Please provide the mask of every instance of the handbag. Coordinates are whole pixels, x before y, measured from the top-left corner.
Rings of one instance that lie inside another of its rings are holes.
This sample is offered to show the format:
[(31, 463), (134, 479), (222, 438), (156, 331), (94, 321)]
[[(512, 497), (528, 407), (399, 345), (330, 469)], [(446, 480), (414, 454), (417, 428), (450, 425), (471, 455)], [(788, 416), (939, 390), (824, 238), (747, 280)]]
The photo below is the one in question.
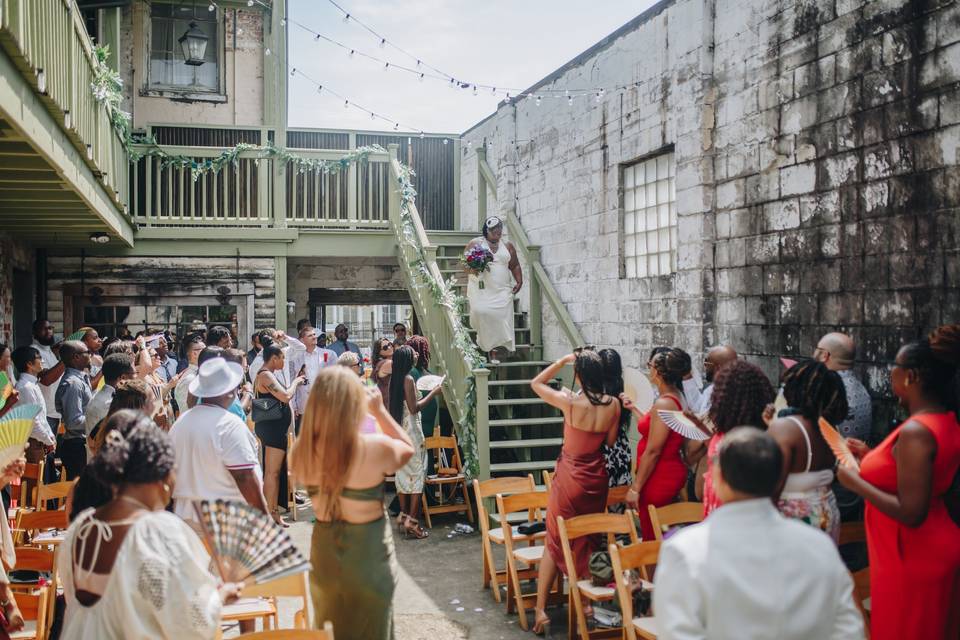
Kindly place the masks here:
[(268, 421), (278, 420), (283, 417), (282, 406), (281, 402), (273, 397), (263, 397), (252, 400), (252, 419), (254, 423)]
[(542, 521), (529, 521), (519, 524), (517, 527), (517, 532), (522, 535), (533, 535), (542, 532), (546, 530), (546, 523)]

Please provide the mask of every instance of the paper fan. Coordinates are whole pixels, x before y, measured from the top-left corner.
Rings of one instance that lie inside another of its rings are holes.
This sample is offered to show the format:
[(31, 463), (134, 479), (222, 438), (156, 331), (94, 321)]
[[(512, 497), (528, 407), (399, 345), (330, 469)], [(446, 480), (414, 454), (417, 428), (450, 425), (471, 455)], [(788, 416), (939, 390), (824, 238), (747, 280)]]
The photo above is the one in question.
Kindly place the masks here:
[(849, 448), (844, 437), (825, 419), (821, 417), (818, 422), (820, 431), (827, 443), (841, 465), (859, 471), (859, 463)]
[(782, 410), (788, 408), (788, 404), (782, 389), (778, 393), (775, 399), (774, 404), (774, 416), (777, 417)]
[(780, 360), (781, 364), (783, 365), (785, 369), (789, 369), (796, 365), (798, 361), (790, 358), (781, 357)]
[(436, 375), (427, 375), (420, 377), (417, 381), (416, 388), (420, 391), (431, 391), (442, 383), (444, 377)]
[(66, 337), (64, 340), (69, 341), (82, 340), (90, 328), (86, 327), (82, 328)]
[(6, 405), (7, 401), (13, 392), (14, 388), (8, 376), (5, 372), (0, 372), (0, 410)]
[[(692, 421), (680, 411), (672, 410), (658, 410), (658, 415), (669, 428), (685, 438), (692, 440), (701, 441), (708, 440), (712, 435), (703, 431)], [(712, 426), (708, 418), (704, 417), (699, 418), (708, 428)]]
[(648, 378), (640, 371), (634, 368), (626, 367), (623, 374), (624, 392), (642, 414), (649, 411), (655, 400), (655, 395), (654, 390)]
[(24, 450), (33, 427), (34, 419), (42, 409), (41, 405), (34, 404), (15, 406), (0, 419), (0, 469), (4, 468), (23, 454)]
[(226, 582), (261, 583), (307, 571), (311, 568), (309, 562), (296, 547), (289, 535), (266, 514), (244, 503), (232, 501), (194, 501), (204, 534), (222, 579)]

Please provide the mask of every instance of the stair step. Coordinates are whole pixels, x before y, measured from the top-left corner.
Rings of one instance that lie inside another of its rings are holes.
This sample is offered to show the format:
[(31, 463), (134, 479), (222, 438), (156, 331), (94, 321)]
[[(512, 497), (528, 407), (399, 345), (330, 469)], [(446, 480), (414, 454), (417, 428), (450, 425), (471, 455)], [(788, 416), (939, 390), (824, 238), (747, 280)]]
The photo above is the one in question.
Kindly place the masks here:
[(544, 406), (548, 406), (543, 400), (538, 397), (532, 398), (516, 398), (494, 399), (488, 401), (488, 406), (502, 406), (525, 405), (532, 405), (543, 404)]
[[(529, 378), (520, 378), (522, 379), (490, 380), (487, 385), (493, 387), (514, 386), (518, 385), (525, 386), (529, 386), (533, 380)], [(559, 384), (562, 382), (558, 379), (554, 379), (548, 382), (552, 384)]]
[(498, 364), (488, 363), (488, 367), (502, 368), (515, 367), (525, 367), (523, 366), (542, 368), (552, 363), (548, 361), (536, 360), (532, 360), (530, 361), (502, 361)]
[[(515, 332), (523, 332), (527, 333), (530, 332), (530, 328), (528, 327), (515, 327)], [(467, 329), (469, 333), (476, 333), (476, 329), (469, 327)]]
[(523, 426), (543, 426), (563, 423), (564, 418), (561, 416), (557, 417), (520, 418), (490, 420), (488, 424), (492, 427)]
[(492, 441), (489, 445), (491, 449), (535, 448), (542, 447), (561, 446), (563, 442), (563, 438), (558, 437), (556, 438), (550, 438), (515, 440)]
[(522, 471), (531, 470), (554, 469), (556, 460), (535, 460), (535, 461), (504, 463), (496, 463), (490, 465), (490, 472), (496, 472)]

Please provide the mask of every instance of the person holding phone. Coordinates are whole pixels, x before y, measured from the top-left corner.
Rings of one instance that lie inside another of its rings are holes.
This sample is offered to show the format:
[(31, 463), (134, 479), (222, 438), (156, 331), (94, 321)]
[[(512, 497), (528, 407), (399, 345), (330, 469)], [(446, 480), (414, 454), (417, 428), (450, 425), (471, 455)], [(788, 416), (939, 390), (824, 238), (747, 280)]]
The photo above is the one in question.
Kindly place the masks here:
[(288, 371), (291, 379), (302, 375), (307, 382), (297, 389), (291, 402), (295, 423), (295, 433), (299, 435), (302, 418), (306, 407), (310, 389), (317, 376), (322, 369), (333, 366), (337, 363), (337, 354), (333, 351), (324, 347), (319, 344), (319, 335), (317, 329), (307, 324), (300, 328), (299, 338), (305, 349), (288, 352)]

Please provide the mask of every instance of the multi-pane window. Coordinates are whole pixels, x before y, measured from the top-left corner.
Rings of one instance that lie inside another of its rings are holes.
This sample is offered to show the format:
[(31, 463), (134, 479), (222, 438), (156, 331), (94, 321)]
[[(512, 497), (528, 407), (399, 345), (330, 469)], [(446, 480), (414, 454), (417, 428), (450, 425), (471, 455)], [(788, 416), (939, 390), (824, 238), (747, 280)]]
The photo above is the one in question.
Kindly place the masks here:
[(131, 336), (143, 331), (162, 331), (167, 330), (176, 335), (183, 336), (192, 331), (215, 325), (227, 326), (236, 339), (237, 331), (237, 307), (233, 305), (154, 305), (101, 305), (97, 306), (85, 305), (83, 309), (83, 325), (95, 328), (101, 337), (120, 336)]
[[(168, 4), (154, 1), (151, 6), (149, 88), (158, 90), (169, 89), (196, 92), (219, 92), (218, 37), (218, 11), (208, 11), (208, 3), (186, 3)], [(191, 23), (208, 36), (203, 65), (196, 66), (186, 65), (179, 38), (191, 28)]]
[(632, 278), (671, 274), (676, 268), (677, 226), (675, 195), (675, 164), (673, 151), (622, 167), (621, 177), (623, 188), (623, 244), (622, 251), (625, 277)]

